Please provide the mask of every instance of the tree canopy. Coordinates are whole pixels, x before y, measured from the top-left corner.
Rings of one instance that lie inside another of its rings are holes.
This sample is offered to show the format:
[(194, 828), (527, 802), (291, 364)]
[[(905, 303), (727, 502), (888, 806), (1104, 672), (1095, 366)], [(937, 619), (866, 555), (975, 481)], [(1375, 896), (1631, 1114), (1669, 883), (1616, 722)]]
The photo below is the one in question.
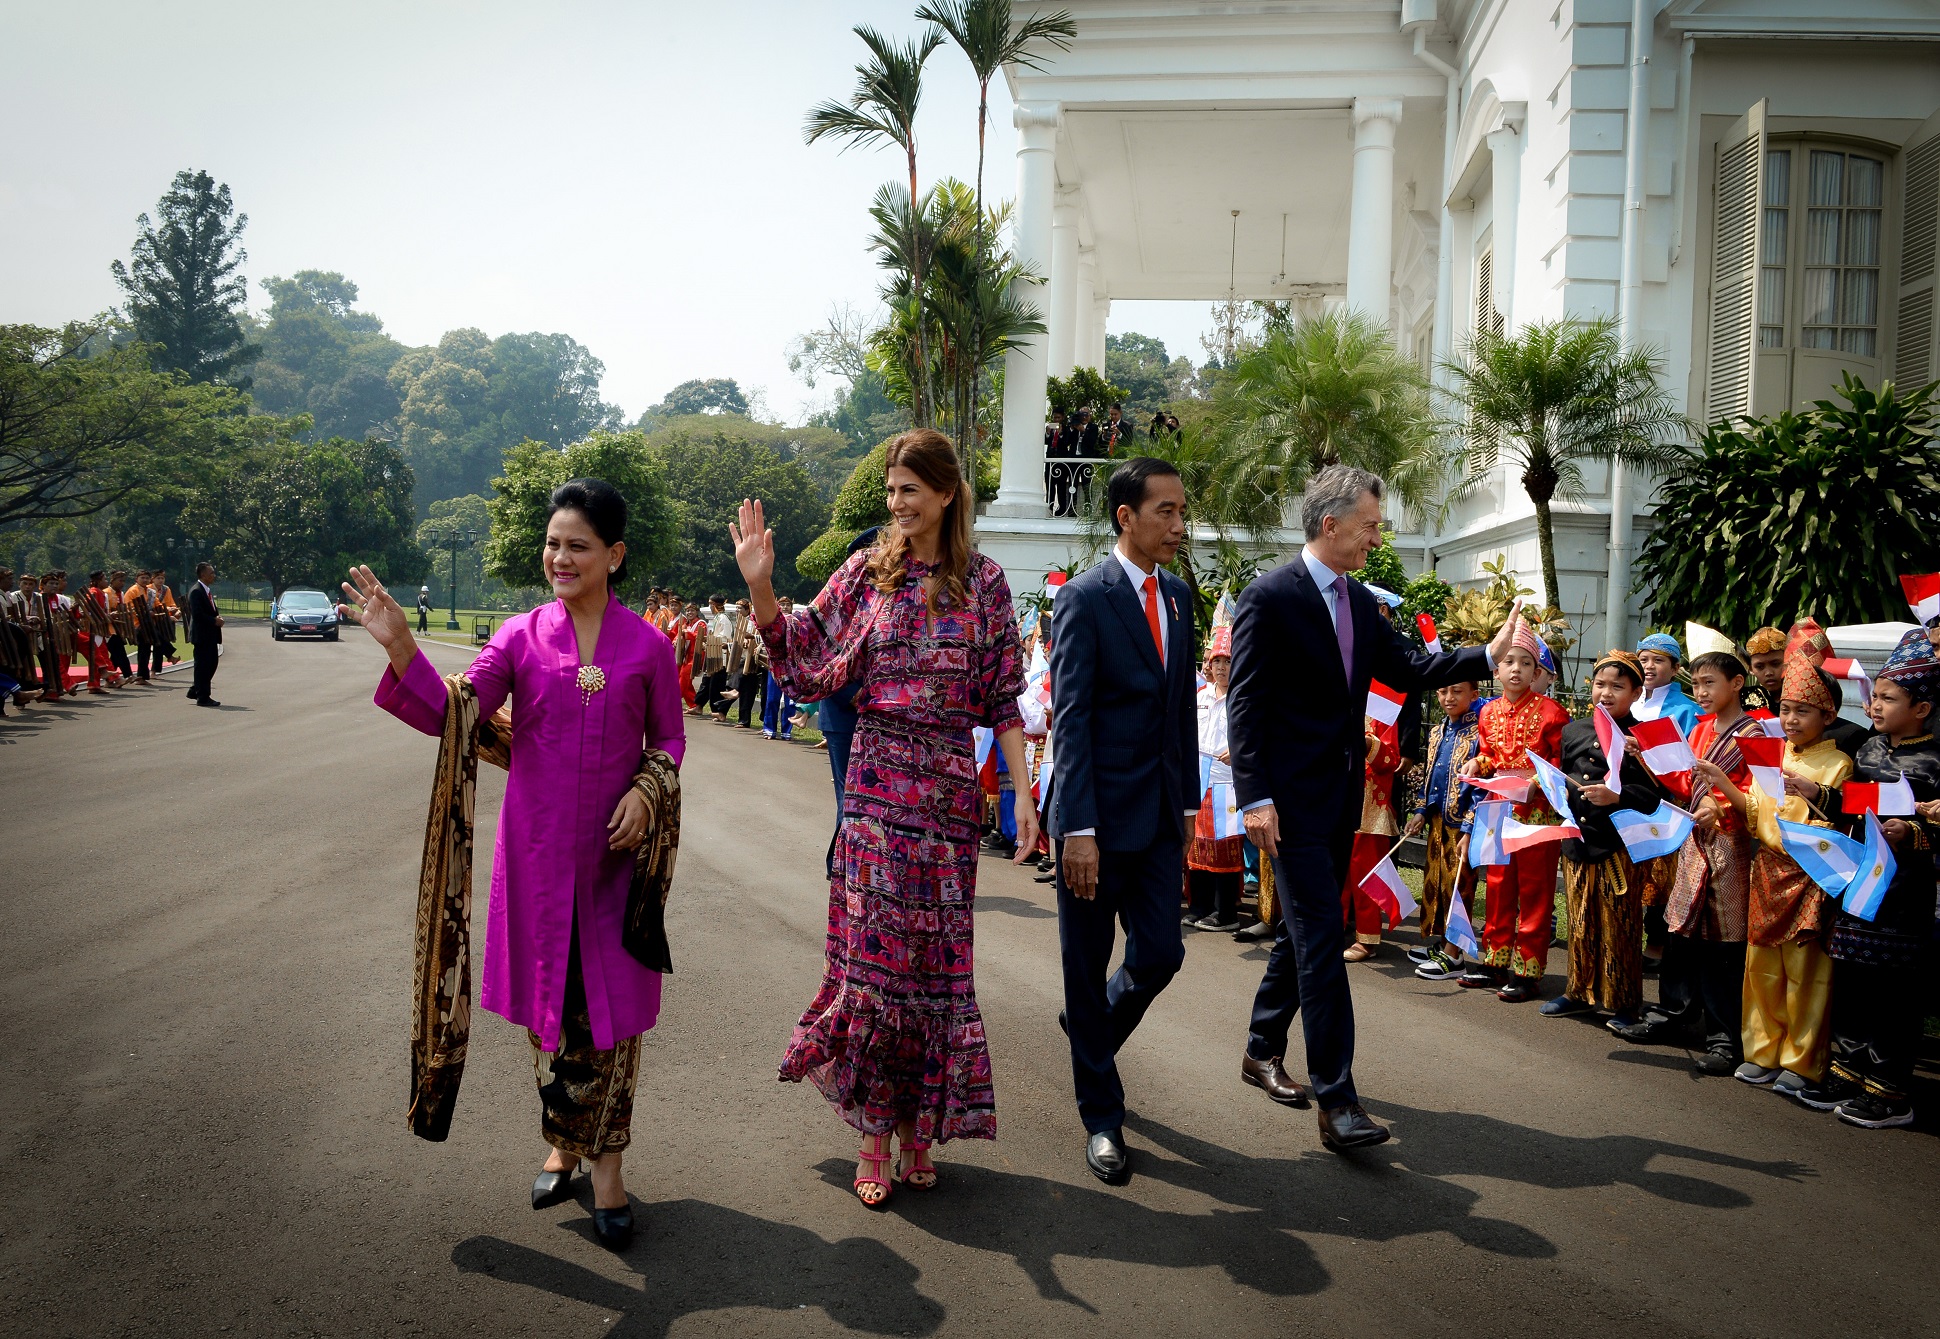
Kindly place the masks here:
[(679, 519), (659, 464), (641, 432), (598, 430), (561, 451), (535, 439), (520, 442), (505, 454), (503, 472), (491, 481), (494, 494), (488, 504), (492, 533), (485, 552), (485, 572), (510, 587), (545, 587), (542, 554), (552, 491), (571, 478), (601, 478), (615, 487), (628, 503), (626, 586), (654, 584), (648, 575), (660, 569), (673, 554)]
[(1127, 416), (1147, 415), (1193, 397), (1196, 372), (1190, 360), (1184, 356), (1170, 358), (1163, 341), (1134, 331), (1120, 335), (1107, 334), (1104, 379), (1121, 389)]
[(125, 294), (127, 313), (136, 339), (148, 346), (157, 370), (180, 371), (193, 383), (222, 381), (246, 387), (250, 382), (239, 370), (256, 356), (256, 349), (246, 343), (240, 318), (247, 300), (247, 284), (239, 269), (248, 257), (239, 242), (248, 222), (247, 214), (235, 214), (230, 189), (200, 170), (178, 172), (157, 206), (155, 220), (141, 213), (130, 264), (114, 261), (110, 271)]
[(747, 417), (750, 408), (748, 400), (735, 379), (731, 378), (689, 379), (668, 391), (660, 403), (645, 411), (637, 425), (643, 429), (650, 429), (658, 423), (668, 419), (705, 414), (732, 414)]
[(353, 564), (368, 563), (385, 581), (398, 584), (419, 580), (428, 564), (412, 533), (412, 474), (398, 450), (385, 442), (336, 439), (305, 443), (280, 437), (246, 451), (210, 485), (191, 490), (182, 514), (183, 525), (194, 535), (215, 541), (215, 559), (233, 578), (267, 580), (278, 593), (293, 584), (331, 590)]
[(279, 414), (309, 413), (317, 436), (394, 437), (401, 400), (388, 375), (407, 349), (384, 333), (380, 318), (355, 309), (358, 286), (335, 271), (304, 270), (289, 278), (274, 275), (261, 284), (272, 300), (266, 320), (253, 326), (262, 351), (253, 369), (252, 396), (259, 408)]
[(668, 586), (681, 593), (700, 596), (734, 590), (741, 580), (726, 538), (728, 524), (743, 498), (760, 497), (776, 539), (775, 589), (784, 594), (798, 593), (802, 584), (793, 565), (796, 556), (826, 524), (829, 508), (802, 464), (784, 458), (773, 446), (745, 429), (745, 420), (722, 418), (693, 418), (657, 432), (649, 439), (651, 452), (677, 504), (678, 536), (671, 555), (654, 569), (653, 584)]

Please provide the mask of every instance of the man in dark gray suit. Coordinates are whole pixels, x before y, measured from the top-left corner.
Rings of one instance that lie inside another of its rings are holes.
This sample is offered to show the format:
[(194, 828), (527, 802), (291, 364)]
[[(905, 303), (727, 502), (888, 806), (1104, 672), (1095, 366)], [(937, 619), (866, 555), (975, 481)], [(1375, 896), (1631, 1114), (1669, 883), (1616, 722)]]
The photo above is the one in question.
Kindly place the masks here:
[[(1059, 1017), (1069, 1036), (1078, 1109), (1087, 1132), (1086, 1163), (1099, 1178), (1117, 1184), (1130, 1172), (1122, 1132), (1125, 1104), (1114, 1057), (1183, 962), (1180, 916), (1185, 824), (1199, 804), (1193, 618), (1190, 589), (1163, 569), (1187, 537), (1185, 498), (1178, 472), (1166, 462), (1139, 456), (1118, 467), (1109, 481), (1106, 500), (1118, 541), (1109, 557), (1063, 585), (1053, 608), (1050, 655), (1055, 770), (1050, 831), (1064, 842), (1057, 884), (1066, 1009)], [(1127, 932), (1123, 965), (1107, 979), (1118, 923)]]

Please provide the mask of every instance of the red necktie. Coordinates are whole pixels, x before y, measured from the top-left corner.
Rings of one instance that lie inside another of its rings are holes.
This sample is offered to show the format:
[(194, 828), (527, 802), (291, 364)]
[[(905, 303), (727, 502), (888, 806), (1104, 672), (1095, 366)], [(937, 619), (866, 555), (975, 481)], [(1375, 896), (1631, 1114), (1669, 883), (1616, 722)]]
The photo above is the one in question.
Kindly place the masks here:
[(1147, 621), (1163, 667), (1165, 661), (1165, 648), (1161, 627), (1157, 596), (1158, 580), (1155, 573), (1147, 576), (1144, 582), (1144, 608)]

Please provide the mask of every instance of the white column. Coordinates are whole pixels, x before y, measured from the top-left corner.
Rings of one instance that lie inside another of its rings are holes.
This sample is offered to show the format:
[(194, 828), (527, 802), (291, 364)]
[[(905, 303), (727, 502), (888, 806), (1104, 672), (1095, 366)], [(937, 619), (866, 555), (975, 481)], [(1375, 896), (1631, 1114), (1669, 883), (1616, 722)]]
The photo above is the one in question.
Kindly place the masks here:
[[(1043, 434), (1047, 418), (1046, 373), (1046, 337), (1023, 334), (1005, 356), (1002, 469), (999, 493), (987, 510), (993, 517), (1040, 518), (1047, 514), (1044, 480)], [(1013, 122), (1019, 132), (1017, 155), (1018, 180), (1013, 245), (1018, 264), (1041, 278), (1017, 280), (1016, 291), (1021, 304), (1045, 318), (1047, 278), (1052, 271), (1052, 217), (1056, 195), (1054, 152), (1060, 105), (1055, 102), (1025, 102), (1013, 107)]]
[(1518, 131), (1519, 124), (1506, 122), (1487, 136), (1492, 162), (1492, 269), (1495, 305), (1502, 318), (1506, 334), (1513, 335), (1518, 329), (1513, 301), (1517, 266), (1517, 229), (1519, 208), (1522, 137)]
[(1075, 283), (1073, 365), (1100, 368), (1099, 355), (1094, 350), (1092, 336), (1095, 323), (1095, 267), (1088, 253), (1081, 252)]
[(1093, 312), (1091, 337), (1096, 366), (1102, 374), (1106, 358), (1106, 340), (1110, 307), (1110, 300), (1106, 298), (1095, 298), (1093, 305)]
[(1389, 97), (1362, 97), (1353, 101), (1354, 148), (1346, 302), (1386, 327), (1391, 321), (1393, 231), (1394, 141), (1402, 110), (1401, 99)]
[(1068, 376), (1075, 364), (1079, 256), (1078, 211), (1075, 205), (1060, 203), (1054, 207), (1051, 242), (1049, 338), (1049, 373), (1056, 377)]

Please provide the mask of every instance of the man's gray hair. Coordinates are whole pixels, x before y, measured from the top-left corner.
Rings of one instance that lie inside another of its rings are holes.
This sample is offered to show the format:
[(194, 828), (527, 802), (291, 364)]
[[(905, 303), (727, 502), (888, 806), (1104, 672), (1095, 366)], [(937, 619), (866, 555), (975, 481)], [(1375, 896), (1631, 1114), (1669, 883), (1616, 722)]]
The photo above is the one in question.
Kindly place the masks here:
[(1357, 467), (1335, 464), (1326, 467), (1312, 477), (1305, 491), (1302, 507), (1302, 521), (1306, 539), (1310, 542), (1321, 538), (1324, 520), (1330, 516), (1340, 519), (1356, 507), (1364, 495), (1371, 494), (1378, 501), (1384, 497), (1384, 484), (1379, 476)]

